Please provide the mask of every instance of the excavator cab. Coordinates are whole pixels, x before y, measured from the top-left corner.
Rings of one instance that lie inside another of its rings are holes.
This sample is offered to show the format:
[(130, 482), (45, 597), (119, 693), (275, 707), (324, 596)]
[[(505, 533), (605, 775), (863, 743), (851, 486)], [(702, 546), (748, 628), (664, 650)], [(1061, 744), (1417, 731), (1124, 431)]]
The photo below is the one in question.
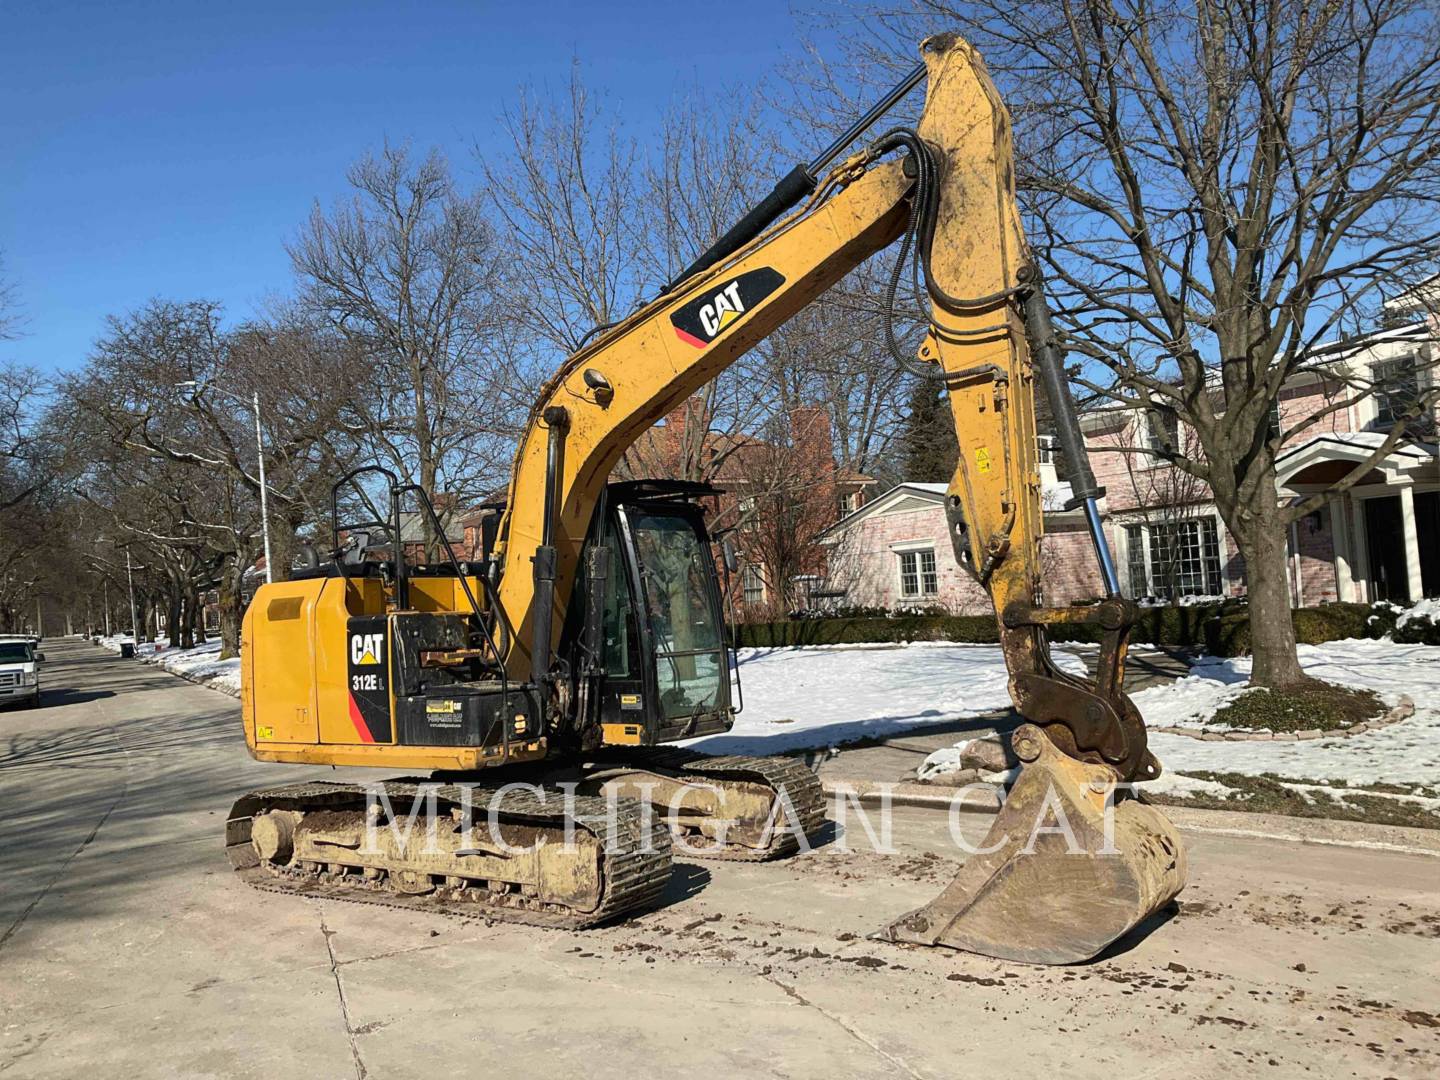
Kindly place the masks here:
[(719, 493), (705, 484), (648, 480), (611, 484), (581, 560), (580, 607), (572, 613), (561, 648), (577, 677), (590, 683), (591, 716), (578, 718), (589, 730), (585, 741), (617, 746), (649, 745), (728, 731), (733, 722), (731, 663), (714, 552), (697, 499)]

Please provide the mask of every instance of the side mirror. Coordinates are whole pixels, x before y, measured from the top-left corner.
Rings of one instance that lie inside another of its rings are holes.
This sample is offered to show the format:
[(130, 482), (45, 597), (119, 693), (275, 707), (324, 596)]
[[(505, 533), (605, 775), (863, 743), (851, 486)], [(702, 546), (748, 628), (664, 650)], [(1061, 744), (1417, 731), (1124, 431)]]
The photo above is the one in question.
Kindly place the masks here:
[(34, 655), (34, 659), (36, 663), (41, 663), (45, 662), (45, 654), (42, 652), (36, 652)]
[(722, 561), (728, 574), (734, 574), (738, 572), (739, 566), (737, 555), (733, 544), (728, 536), (721, 540)]

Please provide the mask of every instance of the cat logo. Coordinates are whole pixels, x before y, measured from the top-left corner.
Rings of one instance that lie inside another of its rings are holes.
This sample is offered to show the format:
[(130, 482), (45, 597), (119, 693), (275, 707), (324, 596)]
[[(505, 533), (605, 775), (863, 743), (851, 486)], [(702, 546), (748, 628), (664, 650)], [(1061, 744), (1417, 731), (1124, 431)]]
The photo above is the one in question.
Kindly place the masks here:
[(380, 633), (356, 634), (351, 636), (351, 661), (355, 666), (380, 664), (383, 650), (383, 641), (384, 635)]
[(671, 317), (677, 336), (686, 343), (702, 349), (785, 282), (785, 278), (772, 268), (764, 267), (744, 273), (728, 281), (713, 286), (674, 312)]

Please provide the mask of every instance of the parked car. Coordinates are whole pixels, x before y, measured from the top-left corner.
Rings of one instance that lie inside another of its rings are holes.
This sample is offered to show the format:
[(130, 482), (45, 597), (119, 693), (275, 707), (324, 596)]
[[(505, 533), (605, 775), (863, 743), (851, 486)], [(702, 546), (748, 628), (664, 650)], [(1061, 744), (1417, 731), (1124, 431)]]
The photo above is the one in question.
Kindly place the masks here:
[(41, 692), (38, 667), (44, 660), (44, 654), (37, 651), (29, 636), (0, 638), (0, 704), (22, 703), (31, 708), (39, 703)]

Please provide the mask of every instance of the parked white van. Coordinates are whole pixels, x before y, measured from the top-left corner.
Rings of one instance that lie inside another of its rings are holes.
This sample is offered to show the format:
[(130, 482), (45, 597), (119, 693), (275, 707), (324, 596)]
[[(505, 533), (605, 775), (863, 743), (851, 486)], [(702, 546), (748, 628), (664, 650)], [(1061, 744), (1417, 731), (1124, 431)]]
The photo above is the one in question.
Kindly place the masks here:
[(19, 703), (32, 707), (38, 704), (40, 696), (38, 666), (44, 659), (44, 654), (36, 651), (31, 639), (23, 636), (0, 637), (0, 705)]

